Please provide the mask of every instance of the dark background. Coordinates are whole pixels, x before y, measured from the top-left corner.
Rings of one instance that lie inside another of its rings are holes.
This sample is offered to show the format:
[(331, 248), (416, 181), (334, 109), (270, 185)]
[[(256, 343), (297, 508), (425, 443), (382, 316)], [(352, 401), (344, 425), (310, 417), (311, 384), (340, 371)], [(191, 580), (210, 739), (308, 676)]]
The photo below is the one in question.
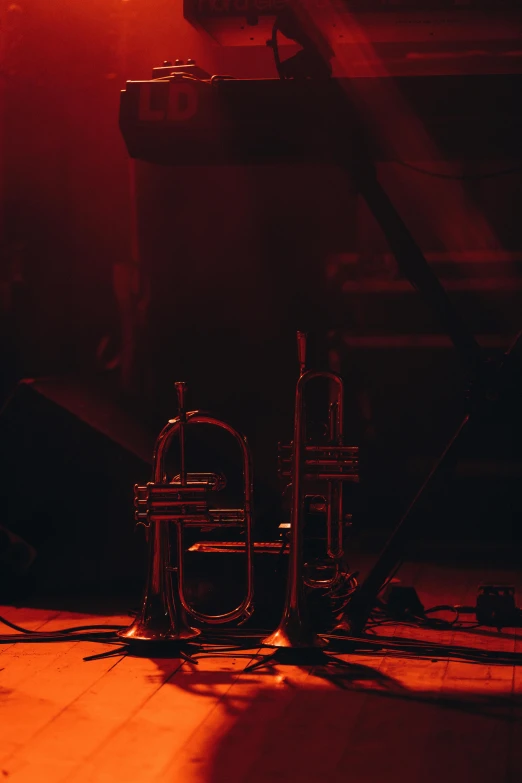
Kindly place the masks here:
[[(168, 59), (193, 57), (210, 72), (246, 77), (275, 77), (270, 51), (262, 46), (219, 47), (182, 18), (182, 9), (170, 0), (93, 0), (75, 5), (63, 0), (0, 3), (2, 63), (0, 77), (0, 195), (3, 387), (4, 399), (20, 377), (83, 377), (88, 401), (92, 384), (102, 387), (132, 419), (154, 433), (175, 410), (171, 383), (181, 378), (188, 380), (192, 404), (222, 414), (248, 435), (254, 449), (263, 530), (277, 526), (275, 465), (277, 440), (290, 438), (295, 373), (294, 331), (298, 326), (312, 330), (312, 358), (325, 366), (329, 347), (336, 344), (347, 384), (348, 440), (362, 445), (365, 462), (358, 511), (362, 530), (379, 531), (390, 527), (430, 461), (449, 436), (463, 409), (464, 375), (435, 318), (400, 278), (381, 231), (362, 200), (334, 167), (162, 168), (140, 163), (132, 170), (118, 126), (119, 94), (127, 79), (149, 78), (152, 66)], [(450, 180), (427, 177), (393, 162), (378, 166), (380, 178), (471, 329), (498, 352), (520, 326), (520, 172), (497, 178)], [(503, 438), (499, 428), (467, 445), (458, 482), (429, 509), (421, 536), (481, 537), (487, 541), (518, 538), (520, 521), (518, 423), (510, 418)], [(464, 177), (514, 166), (513, 156), (488, 153), (449, 161), (417, 109), (391, 82), (386, 102), (368, 106), (368, 120), (380, 126), (415, 165)], [(131, 370), (118, 361), (126, 341), (121, 313), (130, 300), (114, 284), (115, 272), (140, 261), (138, 296), (147, 288), (151, 299), (134, 336), (135, 351)], [(424, 107), (450, 128), (455, 121), (440, 94)], [(476, 122), (490, 123), (493, 130), (512, 121), (488, 107)], [(24, 447), (19, 454), (4, 438), (4, 457), (24, 472)], [(50, 459), (43, 449), (41, 470), (61, 472), (56, 451)], [(11, 511), (6, 526), (20, 529), (20, 520)], [(94, 527), (112, 524), (102, 513)], [(133, 176), (137, 189), (136, 203), (130, 185)]]

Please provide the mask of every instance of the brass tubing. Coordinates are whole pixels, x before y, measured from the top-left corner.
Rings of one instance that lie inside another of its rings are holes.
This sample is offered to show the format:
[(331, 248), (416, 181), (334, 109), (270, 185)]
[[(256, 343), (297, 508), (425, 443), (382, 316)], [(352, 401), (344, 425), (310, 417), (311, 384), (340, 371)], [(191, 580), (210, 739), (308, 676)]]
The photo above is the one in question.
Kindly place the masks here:
[[(292, 495), (288, 575), (283, 616), (277, 629), (263, 640), (263, 644), (270, 647), (301, 648), (322, 647), (324, 643), (312, 628), (304, 589), (306, 584), (315, 584), (304, 578), (304, 508), (307, 450), (306, 433), (305, 389), (309, 382), (317, 378), (324, 378), (332, 383), (337, 393), (334, 401), (330, 398), (328, 425), (330, 439), (334, 441), (336, 446), (342, 446), (343, 408), (343, 381), (337, 374), (327, 371), (306, 370), (306, 335), (298, 331), (297, 339), (300, 374), (296, 385), (291, 470)], [(328, 507), (327, 530), (327, 546), (335, 555), (333, 565), (336, 571), (333, 578), (315, 583), (322, 587), (332, 585), (338, 578), (338, 561), (342, 555), (342, 511), (339, 500)], [(333, 543), (333, 523), (339, 528), (336, 544)]]
[[(180, 413), (178, 417), (168, 422), (157, 438), (153, 458), (153, 481), (145, 487), (135, 486), (135, 520), (148, 526), (148, 563), (146, 584), (141, 609), (131, 626), (118, 634), (126, 639), (145, 641), (186, 641), (199, 635), (200, 631), (189, 624), (188, 616), (202, 623), (217, 624), (250, 617), (253, 610), (253, 542), (252, 538), (253, 488), (251, 455), (246, 438), (226, 423), (198, 411), (185, 412), (185, 384), (176, 383)], [(183, 530), (185, 526), (211, 528), (234, 526), (244, 525), (246, 533), (246, 593), (240, 604), (231, 611), (218, 615), (211, 615), (197, 611), (186, 601), (184, 583)], [(207, 505), (206, 490), (223, 488), (227, 482), (208, 479), (215, 474), (187, 473), (186, 466), (185, 441), (187, 429), (196, 424), (202, 424), (225, 430), (235, 439), (240, 449), (243, 472), (244, 503), (241, 509), (210, 509)], [(175, 435), (180, 439), (180, 472), (173, 484), (168, 482), (165, 463), (168, 450)], [(171, 559), (170, 525), (176, 526), (177, 549), (175, 563)]]

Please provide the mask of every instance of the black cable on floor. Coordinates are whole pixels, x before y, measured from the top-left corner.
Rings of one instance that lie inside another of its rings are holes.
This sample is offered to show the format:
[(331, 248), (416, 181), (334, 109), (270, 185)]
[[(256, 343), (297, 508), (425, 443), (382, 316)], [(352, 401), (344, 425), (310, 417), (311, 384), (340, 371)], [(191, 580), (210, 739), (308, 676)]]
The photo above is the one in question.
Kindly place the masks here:
[[(55, 630), (50, 633), (54, 634), (65, 634), (74, 633), (82, 631), (98, 630), (105, 630), (108, 632), (113, 632), (116, 630), (123, 630), (123, 626), (120, 625), (96, 624), (95, 625), (75, 626), (68, 628)], [(49, 632), (28, 629), (18, 625), (8, 620), (2, 616), (0, 616), (0, 623), (7, 626), (20, 633), (30, 635), (46, 634)]]

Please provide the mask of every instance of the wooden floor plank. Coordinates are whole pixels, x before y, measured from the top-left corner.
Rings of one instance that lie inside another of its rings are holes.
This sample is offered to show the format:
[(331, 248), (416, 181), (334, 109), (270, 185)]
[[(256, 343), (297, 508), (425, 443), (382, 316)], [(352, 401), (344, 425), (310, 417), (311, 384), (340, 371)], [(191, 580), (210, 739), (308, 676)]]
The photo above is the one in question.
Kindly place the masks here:
[(261, 760), (266, 758), (266, 747), (276, 730), (279, 744), (284, 744), (283, 732), (287, 722), (294, 713), (293, 703), (300, 699), (311, 678), (310, 667), (277, 666), (274, 671), (267, 670), (244, 674), (237, 679), (206, 719), (181, 747), (170, 753), (157, 781), (183, 780), (189, 783), (199, 783), (220, 779), (235, 783), (254, 779)]
[[(33, 677), (40, 671), (50, 666), (57, 665), (59, 660), (78, 643), (66, 639), (62, 642), (52, 643), (23, 643), (7, 646), (5, 652), (0, 673), (0, 685), (5, 688), (11, 689), (20, 685), (26, 677)], [(73, 614), (67, 612), (56, 615), (54, 612), (46, 621), (36, 620), (29, 620), (25, 627), (36, 626), (33, 630), (38, 630), (42, 632), (50, 632), (78, 625), (100, 624), (104, 622), (116, 622), (119, 618)], [(13, 630), (12, 635), (16, 635)]]
[(241, 696), (242, 709), (239, 715), (231, 715), (224, 699), (203, 724), (188, 746), (174, 754), (158, 779), (163, 782), (181, 780), (191, 783), (205, 783), (223, 781), (230, 783), (259, 783), (271, 780), (325, 781), (335, 768), (366, 697), (365, 689), (357, 690), (358, 685), (374, 682), (377, 688), (385, 687), (379, 670), (384, 662), (384, 656), (350, 656), (351, 668), (327, 671), (278, 666), (274, 674), (264, 675), (259, 683), (245, 684), (242, 677), (231, 689), (226, 699)]
[[(430, 734), (423, 746), (422, 776), (426, 783), (434, 783), (443, 779), (450, 781), (467, 780), (486, 783), (494, 779), (502, 781), (505, 771), (507, 746), (503, 747), (505, 727), (498, 716), (497, 703), (501, 705), (500, 710), (502, 715), (504, 699), (511, 694), (512, 667), (481, 665), (452, 660), (448, 662), (440, 689), (438, 702), (440, 706), (435, 711)], [(501, 646), (498, 637), (455, 631), (452, 643), (461, 646), (471, 646), (478, 650)], [(469, 570), (467, 590), (459, 598), (459, 602), (469, 605), (475, 604), (478, 582), (488, 580), (474, 570)], [(513, 642), (508, 640), (507, 651), (513, 651)]]
[[(511, 701), (510, 721), (507, 730), (509, 737), (505, 778), (501, 783), (519, 783), (522, 778), (522, 666), (515, 666), (513, 673), (513, 689)], [(515, 652), (522, 657), (522, 632), (520, 628), (512, 629), (515, 640)], [(520, 591), (520, 582), (515, 579), (522, 580), (522, 574), (517, 573), (513, 583), (517, 584), (517, 587)]]
[[(291, 684), (293, 692), (288, 702), (279, 705), (279, 710), (264, 711), (264, 703), (272, 693), (270, 688), (257, 694), (244, 718), (236, 723), (226, 739), (216, 748), (208, 776), (193, 777), (189, 775), (188, 780), (196, 782), (230, 780), (234, 783), (260, 783), (273, 780), (292, 780), (314, 783), (331, 779), (367, 697), (366, 690), (353, 690), (350, 672), (333, 674), (334, 681), (322, 680), (315, 671), (297, 688)], [(238, 745), (234, 740), (244, 734), (245, 725), (251, 729), (250, 758), (242, 760), (240, 770), (235, 758)], [(189, 773), (190, 767), (179, 768), (183, 778)], [(367, 677), (378, 676), (378, 666)], [(177, 780), (175, 775), (163, 780)], [(344, 679), (344, 687), (339, 686)]]
[(69, 703), (65, 709), (51, 718), (49, 722), (4, 763), (3, 767), (9, 774), (9, 779), (18, 782), (35, 780), (60, 782), (71, 775), (102, 743), (107, 741), (131, 716), (151, 698), (181, 665), (179, 660), (172, 659), (161, 661), (145, 658), (126, 657), (110, 668), (87, 690)]
[[(20, 626), (35, 630), (42, 624), (61, 614), (60, 610), (50, 609), (37, 609), (29, 607), (17, 607), (10, 605), (0, 605), (0, 615), (11, 622)], [(1, 633), (15, 633), (17, 632), (6, 626), (0, 625)]]
[[(197, 667), (185, 664), (133, 715), (74, 772), (67, 780), (76, 783), (97, 782), (123, 780), (127, 783), (138, 783), (155, 779), (161, 772), (172, 756), (177, 757), (180, 750), (188, 745), (193, 750), (193, 744), (200, 733), (200, 727), (221, 701), (225, 704), (225, 713), (236, 714), (242, 710), (242, 693), (230, 697), (229, 692), (251, 658), (234, 657), (230, 658), (208, 657), (201, 660)], [(245, 675), (246, 680), (252, 680), (256, 688), (260, 675)]]
[[(54, 645), (16, 645), (5, 649), (0, 660), (0, 688), (7, 683), (9, 692), (0, 698), (0, 773), (16, 783), (150, 783), (262, 783), (297, 780), (301, 783), (383, 783), (463, 783), (518, 783), (522, 778), (522, 668), (444, 660), (442, 653), (432, 659), (408, 657), (407, 653), (342, 656), (352, 665), (327, 679), (320, 669), (281, 666), (245, 674), (244, 669), (251, 657), (204, 657), (197, 668), (170, 659), (116, 658), (84, 663), (83, 656), (103, 650), (96, 644), (66, 642)], [(441, 603), (473, 603), (478, 582), (522, 581), (520, 573), (418, 565), (401, 571), (401, 581), (415, 585), (425, 606)], [(475, 633), (388, 625), (374, 630), (404, 644), (416, 639), (474, 647), (479, 652), (493, 649), (522, 652), (522, 643), (510, 629), (500, 636), (488, 628)], [(82, 619), (48, 615), (48, 628), (74, 624)], [(44, 616), (31, 616), (29, 609), (24, 622), (41, 622)]]
[[(111, 645), (88, 642), (65, 642), (59, 642), (16, 645), (10, 649), (5, 657), (5, 667), (0, 676), (4, 690), (0, 708), (0, 721), (3, 727), (0, 737), (0, 762), (5, 770), (6, 761), (14, 751), (21, 749), (34, 736), (83, 692), (114, 666), (118, 659), (104, 659), (86, 663), (82, 657), (112, 649)], [(80, 616), (64, 613), (48, 624), (54, 629), (67, 627), (78, 622)], [(112, 618), (82, 616), (85, 624), (109, 622)]]
[[(424, 783), (423, 760), (423, 749), (438, 715), (433, 695), (441, 689), (448, 663), (444, 660), (423, 660), (407, 657), (387, 656), (381, 668), (382, 674), (389, 678), (394, 685), (380, 692), (374, 689), (368, 694), (346, 746), (330, 779), (336, 783), (342, 783), (349, 768), (352, 779), (372, 783), (384, 780), (406, 783)], [(462, 600), (462, 588), (468, 589), (469, 576), (461, 577), (461, 585), (455, 580), (451, 589), (444, 582), (438, 569), (432, 569), (428, 566), (420, 566), (414, 574), (411, 582), (400, 573), (402, 584), (414, 584), (425, 607)], [(407, 626), (397, 626), (394, 638), (396, 642), (422, 639), (425, 635), (424, 630)], [(446, 644), (452, 641), (452, 631), (437, 631), (434, 635), (439, 643)], [(386, 627), (385, 635), (390, 636), (390, 627)], [(435, 579), (439, 589), (432, 589)]]
[[(10, 606), (0, 606), (0, 616), (4, 617), (11, 622), (23, 628), (34, 631), (43, 629), (47, 623), (52, 621), (60, 616), (60, 612), (56, 610), (37, 609), (29, 608), (22, 608)], [(15, 636), (18, 632), (1, 623), (0, 626), (0, 635)], [(5, 643), (0, 646), (0, 656), (12, 648), (12, 644)]]
[[(515, 667), (484, 664), (474, 664), (452, 661), (448, 666), (442, 689), (442, 696), (450, 696), (461, 703), (459, 708), (451, 710), (437, 726), (438, 730), (426, 759), (431, 775), (428, 779), (434, 781), (447, 774), (451, 764), (451, 774), (455, 779), (485, 781), (504, 780), (507, 774), (511, 728), (511, 712), (508, 699), (512, 695)], [(512, 654), (516, 648), (516, 635), (511, 628), (500, 634), (489, 628), (481, 628), (470, 634), (461, 632), (455, 634), (455, 644), (471, 646), (479, 652), (495, 650)], [(510, 577), (493, 569), (485, 569), (475, 580), (475, 591), (466, 602), (473, 603), (479, 583), (503, 583)]]
[[(274, 780), (325, 781), (335, 766), (366, 697), (365, 689), (357, 690), (358, 683), (376, 682), (381, 688), (383, 679), (379, 671), (385, 660), (384, 656), (350, 656), (351, 669), (323, 670), (278, 665), (273, 673), (267, 673), (249, 682), (240, 677), (216, 708), (201, 726), (184, 748), (173, 753), (158, 780), (162, 782), (182, 780), (188, 783), (257, 783)], [(238, 712), (228, 709), (228, 702), (237, 699), (241, 706)]]

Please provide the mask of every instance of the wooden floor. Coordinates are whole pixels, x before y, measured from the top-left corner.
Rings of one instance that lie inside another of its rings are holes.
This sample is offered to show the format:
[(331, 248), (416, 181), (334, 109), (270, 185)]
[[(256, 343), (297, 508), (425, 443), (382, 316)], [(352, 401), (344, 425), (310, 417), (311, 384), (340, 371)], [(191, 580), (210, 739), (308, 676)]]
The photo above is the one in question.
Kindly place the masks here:
[[(83, 658), (109, 648), (86, 641), (45, 644), (17, 644), (0, 646), (0, 779), (22, 783), (178, 781), (185, 783), (227, 783), (277, 781), (375, 783), (520, 783), (522, 779), (522, 668), (465, 663), (439, 658), (427, 659), (385, 656), (345, 656), (354, 666), (328, 679), (317, 669), (278, 666), (272, 671), (243, 672), (251, 657), (201, 657), (196, 667), (178, 660), (116, 656), (87, 662)], [(402, 581), (414, 582), (425, 606), (442, 602), (473, 603), (477, 584), (488, 580), (521, 583), (521, 575), (417, 565), (406, 568)], [(522, 651), (522, 641), (513, 629), (499, 635), (493, 630), (472, 633), (416, 630), (386, 626), (386, 636), (425, 638), (489, 650)], [(49, 630), (86, 622), (128, 622), (128, 617), (104, 617), (39, 609), (4, 607), (0, 612), (9, 619), (32, 629)]]

